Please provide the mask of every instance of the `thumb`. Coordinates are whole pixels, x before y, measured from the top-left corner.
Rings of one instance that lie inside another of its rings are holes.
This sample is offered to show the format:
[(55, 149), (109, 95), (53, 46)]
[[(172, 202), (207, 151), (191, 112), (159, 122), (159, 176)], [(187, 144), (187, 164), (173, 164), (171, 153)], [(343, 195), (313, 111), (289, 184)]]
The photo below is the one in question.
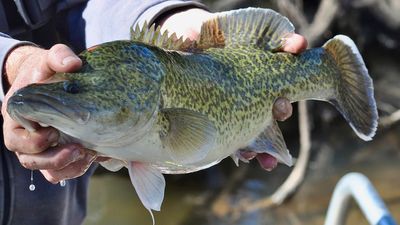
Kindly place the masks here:
[(294, 54), (298, 54), (304, 51), (307, 47), (307, 41), (304, 36), (300, 35), (295, 33), (290, 36), (286, 38), (286, 41), (283, 47), (282, 46), (282, 51), (287, 52)]
[(47, 55), (45, 59), (44, 67), (43, 69), (48, 71), (49, 73), (53, 72), (71, 72), (76, 70), (80, 68), (82, 64), (81, 60), (70, 48), (63, 44), (57, 44), (55, 45), (49, 49)]

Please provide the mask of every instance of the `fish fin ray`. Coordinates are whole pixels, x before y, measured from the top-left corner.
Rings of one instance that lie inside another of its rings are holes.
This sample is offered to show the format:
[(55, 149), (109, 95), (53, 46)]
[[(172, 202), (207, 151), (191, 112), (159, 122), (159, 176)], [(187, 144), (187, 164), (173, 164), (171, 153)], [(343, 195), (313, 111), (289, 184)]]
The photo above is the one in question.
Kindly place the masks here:
[(155, 46), (168, 50), (172, 50), (181, 51), (191, 52), (195, 47), (196, 43), (188, 38), (183, 39), (183, 37), (178, 38), (175, 32), (171, 34), (167, 31), (161, 32), (161, 26), (157, 26), (154, 24), (150, 27), (146, 21), (141, 28), (137, 23), (135, 29), (132, 25), (130, 35), (132, 41), (136, 41)]
[(152, 218), (153, 224), (155, 223), (154, 216), (151, 210), (160, 211), (161, 205), (163, 201), (164, 195), (165, 185), (165, 180), (161, 172), (152, 166), (144, 163), (134, 162), (129, 162), (128, 169), (131, 181), (137, 193), (139, 198), (144, 206), (150, 213)]
[(214, 125), (207, 117), (200, 113), (182, 108), (173, 108), (169, 109), (163, 109), (160, 113), (161, 123), (160, 121), (161, 126), (160, 137), (162, 142), (166, 149), (173, 159), (180, 163), (189, 163), (201, 160), (206, 157), (211, 147), (214, 145), (215, 141), (216, 129)]
[(280, 162), (285, 164), (289, 166), (293, 166), (293, 160), (291, 155), (288, 150), (281, 131), (276, 121), (274, 119), (271, 124), (247, 147), (244, 149), (260, 153), (266, 153), (276, 158)]
[(271, 9), (253, 8), (247, 8), (218, 13), (217, 17), (205, 22), (202, 26), (198, 43), (196, 47), (200, 49), (205, 49), (215, 47), (219, 48), (226, 47), (248, 46), (269, 51), (275, 51), (281, 48), (285, 43), (285, 38), (294, 33), (294, 27), (290, 21), (285, 17)]
[(239, 166), (239, 153), (237, 152), (234, 153), (230, 155), (231, 158), (234, 162), (237, 167)]
[(340, 72), (340, 79), (338, 83), (338, 92), (332, 99), (328, 99), (341, 113), (348, 122), (358, 136), (362, 139), (367, 141), (372, 139), (375, 134), (377, 127), (378, 114), (376, 104), (374, 97), (373, 83), (359, 51), (354, 43), (349, 37), (342, 35), (338, 35), (333, 38), (324, 44), (323, 48), (330, 53), (338, 65)]

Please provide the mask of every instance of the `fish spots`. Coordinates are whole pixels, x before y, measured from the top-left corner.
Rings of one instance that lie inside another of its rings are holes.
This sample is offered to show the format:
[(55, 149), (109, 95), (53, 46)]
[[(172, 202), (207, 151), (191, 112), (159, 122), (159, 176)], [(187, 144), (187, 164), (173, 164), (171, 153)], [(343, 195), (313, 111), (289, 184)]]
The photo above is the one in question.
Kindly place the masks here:
[(128, 94), (128, 98), (132, 101), (136, 101), (137, 100), (137, 96), (136, 95), (132, 93), (128, 93), (127, 96)]
[(64, 91), (71, 94), (75, 94), (79, 93), (80, 88), (79, 87), (78, 83), (74, 81), (71, 81), (67, 80), (63, 82), (63, 87)]
[(219, 137), (217, 141), (221, 143), (226, 143), (230, 141), (239, 141), (232, 139), (239, 133), (242, 139), (247, 135), (251, 136), (267, 120), (271, 119), (273, 103), (277, 97), (284, 96), (294, 100), (304, 99), (306, 97), (318, 97), (322, 89), (331, 89), (334, 84), (336, 75), (328, 78), (329, 74), (334, 74), (337, 69), (320, 49), (313, 51), (307, 51), (303, 54), (295, 55), (284, 53), (273, 53), (255, 49), (240, 47), (234, 48), (226, 47), (222, 49), (214, 48), (207, 49), (201, 54), (181, 55), (176, 53), (169, 53), (167, 63), (167, 69), (165, 78), (161, 88), (162, 108), (184, 108), (199, 112), (207, 116), (215, 125), (218, 131)]

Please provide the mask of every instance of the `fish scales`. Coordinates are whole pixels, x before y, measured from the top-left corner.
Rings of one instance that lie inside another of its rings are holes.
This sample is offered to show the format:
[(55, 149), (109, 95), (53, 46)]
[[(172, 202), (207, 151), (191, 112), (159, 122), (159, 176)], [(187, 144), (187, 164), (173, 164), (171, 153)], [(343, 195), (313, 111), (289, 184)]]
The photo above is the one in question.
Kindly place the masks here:
[[(243, 148), (254, 138), (254, 134), (260, 132), (272, 119), (272, 104), (279, 97), (285, 97), (293, 102), (318, 96), (323, 100), (324, 96), (319, 93), (331, 94), (326, 91), (337, 87), (336, 82), (339, 77), (339, 70), (331, 56), (322, 48), (308, 50), (297, 56), (286, 53), (272, 53), (250, 48), (232, 49), (225, 49), (212, 48), (201, 54), (184, 54), (164, 52), (160, 50), (156, 51), (160, 58), (164, 62), (167, 69), (161, 91), (163, 105), (159, 107), (172, 108), (186, 108), (207, 115), (211, 121), (215, 124), (218, 131), (217, 141), (220, 146), (226, 147), (228, 143), (241, 143)], [(209, 154), (215, 154), (219, 151), (213, 151)]]

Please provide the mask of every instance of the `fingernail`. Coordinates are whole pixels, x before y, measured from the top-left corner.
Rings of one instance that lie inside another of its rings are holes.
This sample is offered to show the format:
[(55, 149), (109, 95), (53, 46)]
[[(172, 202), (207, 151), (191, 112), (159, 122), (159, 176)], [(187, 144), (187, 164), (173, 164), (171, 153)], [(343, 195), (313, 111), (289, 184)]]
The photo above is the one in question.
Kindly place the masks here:
[(49, 145), (52, 147), (53, 147), (57, 145), (58, 143), (58, 141), (59, 135), (57, 131), (53, 131), (49, 134), (48, 138), (48, 142), (52, 143)]
[(62, 62), (63, 65), (67, 65), (74, 61), (78, 61), (80, 59), (76, 56), (67, 56), (69, 57), (64, 58)]
[(50, 147), (56, 147), (58, 144), (58, 142), (52, 142), (54, 143), (50, 144)]

